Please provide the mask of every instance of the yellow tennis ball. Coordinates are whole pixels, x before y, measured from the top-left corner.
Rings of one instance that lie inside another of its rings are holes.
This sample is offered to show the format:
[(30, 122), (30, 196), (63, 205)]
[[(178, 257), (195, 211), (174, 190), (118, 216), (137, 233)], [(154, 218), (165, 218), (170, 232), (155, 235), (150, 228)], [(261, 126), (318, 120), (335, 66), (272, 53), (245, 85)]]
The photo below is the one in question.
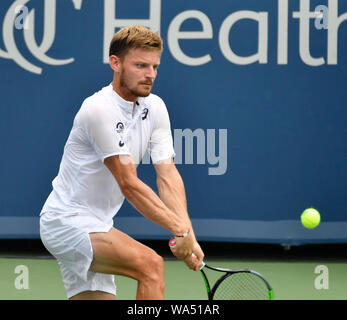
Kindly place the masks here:
[(302, 214), (301, 215), (301, 221), (304, 227), (309, 228), (307, 229), (312, 229), (318, 226), (320, 222), (320, 214), (316, 209), (312, 208), (307, 208), (309, 209), (304, 210)]

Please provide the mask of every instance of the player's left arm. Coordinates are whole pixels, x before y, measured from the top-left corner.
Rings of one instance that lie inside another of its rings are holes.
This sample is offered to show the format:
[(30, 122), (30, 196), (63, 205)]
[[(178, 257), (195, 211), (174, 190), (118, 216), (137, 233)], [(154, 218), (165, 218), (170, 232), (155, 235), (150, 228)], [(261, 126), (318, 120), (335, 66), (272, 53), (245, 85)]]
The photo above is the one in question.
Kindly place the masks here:
[[(174, 163), (172, 158), (166, 160), (155, 163), (154, 165), (157, 177), (156, 181), (160, 198), (169, 209), (175, 213), (181, 218), (185, 220), (190, 227), (190, 232), (194, 241), (194, 245), (193, 252), (198, 259), (200, 265), (204, 258), (204, 254), (201, 248), (196, 239), (194, 231), (188, 212), (187, 207), (186, 194), (183, 180)], [(189, 262), (185, 261), (187, 264)]]

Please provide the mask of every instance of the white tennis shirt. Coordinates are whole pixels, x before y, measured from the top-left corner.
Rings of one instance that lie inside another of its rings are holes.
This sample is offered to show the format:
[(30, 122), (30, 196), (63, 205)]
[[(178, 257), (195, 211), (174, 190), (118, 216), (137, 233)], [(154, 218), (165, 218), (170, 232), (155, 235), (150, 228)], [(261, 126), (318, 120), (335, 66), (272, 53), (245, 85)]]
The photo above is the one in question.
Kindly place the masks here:
[[(165, 104), (161, 98), (153, 94), (143, 98), (139, 98), (136, 104), (123, 99), (114, 91), (111, 84), (86, 99), (74, 119), (73, 126), (65, 146), (58, 174), (52, 183), (53, 189), (45, 203), (40, 214), (47, 212), (54, 212), (55, 214), (97, 218), (101, 222), (112, 228), (113, 218), (123, 204), (124, 197), (116, 180), (104, 163), (105, 158), (114, 155), (130, 155), (137, 165), (148, 150), (153, 163), (175, 156), (169, 118)], [(89, 226), (89, 232), (94, 231)]]

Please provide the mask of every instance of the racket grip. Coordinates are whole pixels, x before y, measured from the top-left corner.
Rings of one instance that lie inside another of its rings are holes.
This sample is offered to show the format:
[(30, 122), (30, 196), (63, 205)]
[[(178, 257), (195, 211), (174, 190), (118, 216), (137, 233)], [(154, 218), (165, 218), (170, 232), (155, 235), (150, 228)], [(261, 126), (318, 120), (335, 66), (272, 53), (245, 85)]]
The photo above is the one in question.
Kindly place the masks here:
[[(199, 270), (202, 270), (205, 266), (205, 262), (203, 261), (202, 260), (200, 267), (199, 265)], [(193, 254), (192, 252), (192, 256), (195, 256), (194, 252)]]
[[(176, 241), (174, 237), (170, 239), (169, 244), (170, 248), (175, 248), (176, 246)], [(201, 270), (205, 267), (205, 263), (203, 260), (200, 266), (199, 265), (199, 270)], [(192, 256), (195, 256), (194, 252), (193, 254), (192, 252)]]

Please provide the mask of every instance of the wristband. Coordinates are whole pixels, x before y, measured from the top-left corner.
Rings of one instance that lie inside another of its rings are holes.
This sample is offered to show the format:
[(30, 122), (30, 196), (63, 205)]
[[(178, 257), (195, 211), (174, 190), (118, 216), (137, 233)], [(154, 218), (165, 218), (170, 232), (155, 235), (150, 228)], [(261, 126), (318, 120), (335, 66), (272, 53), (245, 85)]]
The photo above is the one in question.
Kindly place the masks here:
[(181, 235), (175, 235), (175, 237), (184, 238), (188, 236), (190, 231), (190, 229), (187, 229), (189, 230), (185, 233)]

